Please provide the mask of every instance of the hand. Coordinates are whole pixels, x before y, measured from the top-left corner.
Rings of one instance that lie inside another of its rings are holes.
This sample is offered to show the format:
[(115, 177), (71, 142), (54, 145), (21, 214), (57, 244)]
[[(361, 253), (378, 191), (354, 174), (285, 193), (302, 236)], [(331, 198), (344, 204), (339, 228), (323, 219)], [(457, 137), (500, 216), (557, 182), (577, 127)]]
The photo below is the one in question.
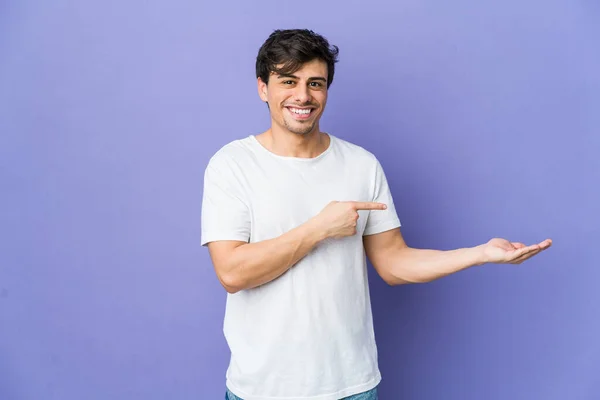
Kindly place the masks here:
[(547, 239), (540, 243), (527, 246), (522, 243), (516, 242), (510, 242), (504, 239), (495, 238), (480, 246), (483, 253), (483, 257), (484, 263), (515, 264), (519, 264), (551, 246), (552, 244), (552, 239)]
[(373, 202), (337, 201), (332, 201), (318, 214), (314, 217), (320, 229), (322, 229), (326, 238), (339, 238), (353, 235), (357, 233), (356, 227), (359, 216), (358, 210), (383, 210), (387, 208), (385, 204)]

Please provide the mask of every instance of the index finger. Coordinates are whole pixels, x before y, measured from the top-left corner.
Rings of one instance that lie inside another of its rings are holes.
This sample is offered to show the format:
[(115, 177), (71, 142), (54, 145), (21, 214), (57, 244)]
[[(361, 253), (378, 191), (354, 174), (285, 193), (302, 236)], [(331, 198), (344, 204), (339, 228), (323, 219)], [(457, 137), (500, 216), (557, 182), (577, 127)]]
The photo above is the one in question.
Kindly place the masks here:
[(385, 204), (376, 202), (351, 202), (356, 210), (383, 210), (388, 208)]

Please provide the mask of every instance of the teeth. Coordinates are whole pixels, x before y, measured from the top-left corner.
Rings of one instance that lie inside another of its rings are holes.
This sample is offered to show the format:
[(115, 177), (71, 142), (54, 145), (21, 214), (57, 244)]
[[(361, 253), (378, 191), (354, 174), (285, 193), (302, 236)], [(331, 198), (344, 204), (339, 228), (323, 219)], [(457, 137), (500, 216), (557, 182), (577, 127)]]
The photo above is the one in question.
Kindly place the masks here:
[(297, 114), (308, 114), (312, 111), (309, 109), (299, 109), (289, 108), (290, 110), (291, 111)]

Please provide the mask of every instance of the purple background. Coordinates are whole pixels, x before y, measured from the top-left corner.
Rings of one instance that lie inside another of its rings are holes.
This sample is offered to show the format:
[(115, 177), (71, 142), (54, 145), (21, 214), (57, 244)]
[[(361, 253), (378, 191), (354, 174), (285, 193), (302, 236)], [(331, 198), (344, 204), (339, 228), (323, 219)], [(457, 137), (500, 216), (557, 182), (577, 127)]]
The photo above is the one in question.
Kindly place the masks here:
[(598, 263), (600, 184), (600, 6), (594, 1), (373, 1), (301, 2), (96, 1), (0, 1), (0, 141), (0, 400), (146, 399), (221, 399), (229, 353), (221, 331), (226, 293), (218, 284), (206, 250), (200, 247), (200, 213), (203, 172), (210, 156), (225, 143), (268, 128), (268, 111), (255, 92), (254, 61), (259, 46), (274, 28), (310, 27), (341, 47), (340, 61), (321, 128), (367, 148), (378, 156), (388, 175), (407, 242), (414, 247), (446, 249), (480, 244), (495, 236), (531, 243), (552, 237), (555, 247), (521, 266), (488, 265), (423, 285), (389, 287), (370, 269), (373, 307), (383, 380), (381, 400), (410, 399), (570, 399), (600, 399), (600, 270)]

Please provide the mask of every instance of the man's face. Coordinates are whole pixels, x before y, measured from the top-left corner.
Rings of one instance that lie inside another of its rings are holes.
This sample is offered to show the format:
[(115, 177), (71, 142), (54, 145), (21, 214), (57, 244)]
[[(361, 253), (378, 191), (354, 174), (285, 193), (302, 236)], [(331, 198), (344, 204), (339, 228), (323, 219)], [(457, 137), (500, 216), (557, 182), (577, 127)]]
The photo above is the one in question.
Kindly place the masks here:
[(323, 61), (317, 59), (306, 63), (298, 70), (288, 75), (280, 75), (272, 72), (267, 85), (258, 77), (258, 86), (259, 94), (262, 100), (268, 102), (272, 123), (293, 133), (303, 135), (310, 133), (318, 129), (318, 122), (325, 108), (327, 97), (327, 64)]

